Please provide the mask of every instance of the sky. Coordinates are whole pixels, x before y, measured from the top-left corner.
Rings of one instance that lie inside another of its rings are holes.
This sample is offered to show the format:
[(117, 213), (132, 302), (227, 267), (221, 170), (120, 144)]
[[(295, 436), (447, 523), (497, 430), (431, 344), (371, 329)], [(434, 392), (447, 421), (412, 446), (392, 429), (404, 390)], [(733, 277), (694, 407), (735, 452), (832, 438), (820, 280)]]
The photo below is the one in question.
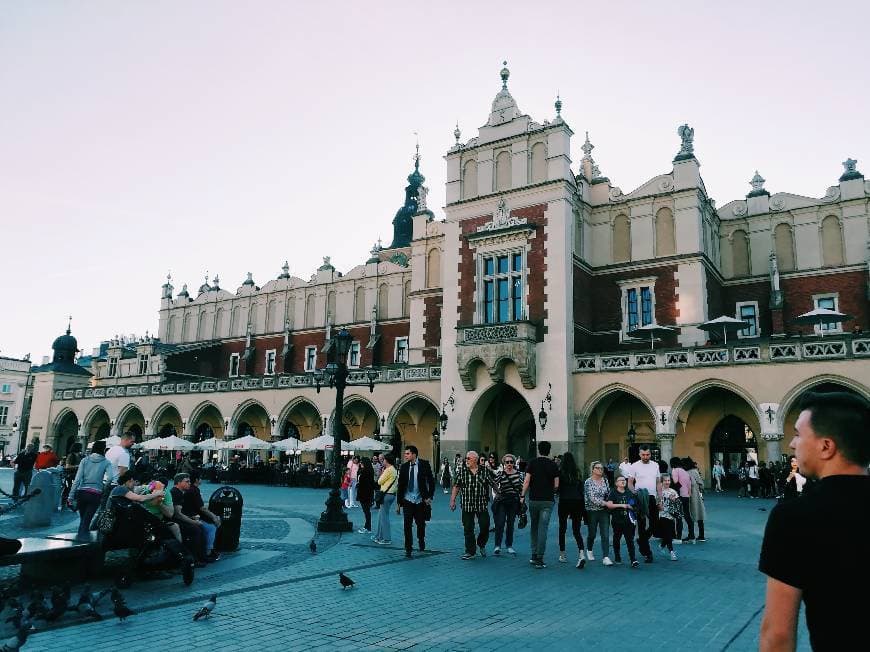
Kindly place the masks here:
[(221, 287), (234, 291), (250, 271), (259, 286), (278, 275), (286, 259), (293, 275), (308, 279), (327, 255), (340, 272), (364, 262), (378, 237), (391, 241), (391, 220), (401, 203), (418, 140), (431, 209), (443, 220), (445, 153), (453, 144), (457, 121), (465, 142), (486, 122), (505, 59), (511, 72), (509, 87), (521, 110), (538, 122), (555, 117), (555, 94), (563, 100), (562, 116), (573, 129), (572, 156), (576, 173), (587, 129), (600, 170), (626, 193), (656, 175), (669, 172), (679, 144), (676, 127), (686, 121), (695, 129), (695, 151), (707, 189), (719, 206), (745, 195), (756, 168), (767, 180), (766, 189), (819, 197), (838, 179), (847, 156), (870, 176), (870, 132), (866, 120), (870, 5), (808, 2), (515, 2), (250, 2), (208, 1), (90, 2), (7, 0), (0, 4), (0, 246), (2, 250), (0, 356), (30, 356), (38, 364), (72, 317), (72, 330), (85, 354), (113, 335), (156, 333), (161, 286), (170, 270), (177, 293), (186, 282), (193, 293), (207, 275), (219, 274)]

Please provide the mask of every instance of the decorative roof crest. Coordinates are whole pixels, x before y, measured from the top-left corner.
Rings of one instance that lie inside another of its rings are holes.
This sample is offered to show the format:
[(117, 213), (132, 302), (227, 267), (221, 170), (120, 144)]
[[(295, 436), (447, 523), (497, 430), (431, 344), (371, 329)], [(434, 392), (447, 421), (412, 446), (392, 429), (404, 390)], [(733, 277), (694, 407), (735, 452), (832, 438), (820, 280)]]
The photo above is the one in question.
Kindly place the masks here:
[(513, 227), (526, 225), (528, 222), (526, 218), (511, 217), (504, 198), (502, 197), (499, 202), (497, 209), (493, 217), (492, 221), (481, 226), (477, 230), (478, 233), (499, 230)]

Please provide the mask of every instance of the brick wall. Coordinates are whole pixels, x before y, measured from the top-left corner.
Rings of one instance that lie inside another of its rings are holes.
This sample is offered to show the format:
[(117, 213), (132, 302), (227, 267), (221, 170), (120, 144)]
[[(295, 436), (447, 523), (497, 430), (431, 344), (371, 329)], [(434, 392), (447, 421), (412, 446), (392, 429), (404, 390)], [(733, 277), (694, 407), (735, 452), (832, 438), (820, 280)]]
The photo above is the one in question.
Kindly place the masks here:
[(755, 282), (722, 287), (721, 311), (715, 312), (710, 312), (710, 319), (723, 315), (737, 318), (736, 305), (739, 302), (757, 301), (758, 305), (758, 318), (761, 337), (769, 337), (773, 332), (773, 325), (770, 307), (771, 287), (768, 279), (761, 279)]
[(784, 306), (783, 313), (786, 333), (813, 333), (813, 326), (798, 326), (791, 323), (793, 318), (814, 308), (812, 298), (814, 294), (839, 293), (839, 310), (854, 317), (843, 324), (843, 331), (851, 331), (855, 325), (866, 331), (870, 326), (870, 309), (867, 298), (867, 271), (854, 271), (812, 276), (782, 278), (781, 287), (784, 297)]
[[(526, 219), (529, 225), (535, 228), (534, 236), (530, 241), (531, 245), (527, 254), (527, 317), (530, 321), (543, 323), (547, 317), (545, 308), (546, 296), (546, 236), (545, 229), (547, 222), (545, 215), (546, 203), (510, 211), (510, 216)], [(458, 269), (460, 275), (458, 310), (459, 325), (473, 324), (475, 311), (474, 294), (476, 287), (476, 248), (463, 237), (461, 241)], [(485, 215), (461, 221), (461, 234), (466, 237), (476, 232), (479, 227), (491, 221), (493, 215)]]

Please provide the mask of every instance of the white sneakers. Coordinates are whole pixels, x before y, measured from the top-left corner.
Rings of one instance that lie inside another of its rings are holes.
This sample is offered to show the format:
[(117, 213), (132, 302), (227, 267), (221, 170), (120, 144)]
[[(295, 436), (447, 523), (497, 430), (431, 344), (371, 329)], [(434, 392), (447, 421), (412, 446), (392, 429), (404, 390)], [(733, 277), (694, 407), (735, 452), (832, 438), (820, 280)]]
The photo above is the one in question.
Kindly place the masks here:
[(507, 553), (515, 556), (516, 554), (515, 550), (511, 547), (508, 547), (507, 549)]
[(500, 546), (496, 546), (493, 551), (493, 554), (496, 555), (500, 555), (501, 550)]
[(670, 559), (673, 561), (677, 561), (678, 559), (676, 555), (675, 551), (671, 551), (670, 554)]
[(559, 557), (558, 561), (561, 563), (566, 563), (567, 559), (566, 555), (564, 551), (560, 551)]
[(589, 561), (595, 561), (594, 555), (592, 550), (587, 550), (586, 552), (586, 556)]
[(612, 566), (613, 562), (609, 557), (605, 556), (602, 560), (603, 565), (606, 566)]

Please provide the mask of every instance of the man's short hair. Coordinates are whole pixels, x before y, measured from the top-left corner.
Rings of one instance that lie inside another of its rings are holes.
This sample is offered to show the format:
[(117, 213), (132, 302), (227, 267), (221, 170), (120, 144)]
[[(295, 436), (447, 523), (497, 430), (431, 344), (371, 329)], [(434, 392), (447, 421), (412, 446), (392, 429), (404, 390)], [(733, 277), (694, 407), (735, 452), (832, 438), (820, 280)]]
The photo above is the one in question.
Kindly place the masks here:
[(52, 446), (48, 444), (45, 444), (43, 447), (44, 450), (52, 450)]
[(845, 392), (808, 392), (802, 399), (799, 406), (799, 411), (810, 411), (810, 425), (817, 435), (827, 437), (834, 440), (840, 453), (849, 461), (860, 466), (867, 466), (870, 462), (870, 402), (858, 395)]
[(418, 456), (418, 450), (416, 446), (412, 445), (406, 445), (404, 450), (411, 452), (414, 456)]
[(191, 483), (192, 484), (193, 484), (201, 478), (201, 474), (199, 471), (195, 470), (190, 472), (189, 476)]
[(134, 474), (133, 474), (132, 470), (127, 470), (119, 476), (118, 480), (118, 484), (121, 485), (125, 484), (128, 481), (134, 478)]
[(539, 454), (543, 456), (549, 455), (551, 448), (551, 442), (544, 440), (538, 441), (537, 447)]
[(651, 451), (650, 446), (647, 444), (641, 444), (639, 447), (639, 451)]
[(128, 431), (120, 435), (119, 439), (135, 439), (135, 437), (133, 433)]
[(190, 480), (190, 476), (188, 473), (184, 472), (183, 473), (179, 473), (174, 476), (174, 483), (177, 484), (186, 480)]

